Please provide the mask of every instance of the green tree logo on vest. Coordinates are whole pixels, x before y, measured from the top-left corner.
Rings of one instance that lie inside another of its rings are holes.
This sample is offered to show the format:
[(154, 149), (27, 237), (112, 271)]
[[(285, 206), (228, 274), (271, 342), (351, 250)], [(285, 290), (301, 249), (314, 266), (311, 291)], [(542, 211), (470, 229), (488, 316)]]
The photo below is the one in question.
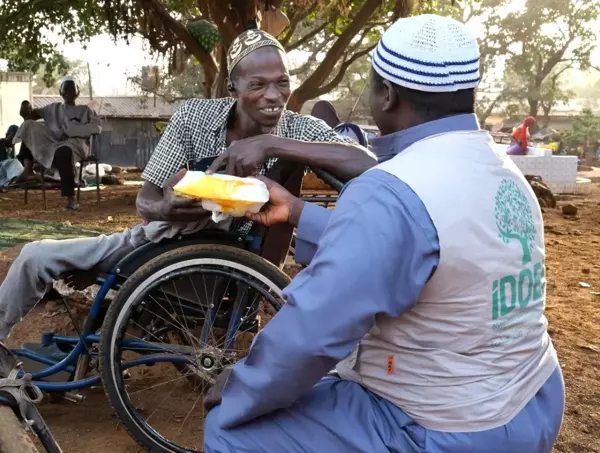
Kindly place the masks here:
[(495, 199), (495, 210), (496, 222), (499, 232), (500, 237), (507, 245), (511, 240), (515, 240), (519, 242), (523, 251), (523, 257), (522, 264), (527, 265), (531, 260), (531, 255), (535, 242), (536, 232), (531, 207), (529, 202), (525, 195), (519, 188), (515, 182), (511, 180), (502, 180)]
[[(493, 326), (497, 329), (504, 329), (521, 322), (530, 303), (543, 300), (545, 284), (545, 266), (543, 260), (532, 264), (532, 252), (536, 245), (537, 233), (533, 217), (531, 205), (527, 197), (513, 180), (503, 179), (501, 183), (495, 198), (495, 216), (500, 239), (506, 244), (516, 240), (520, 245), (522, 252), (522, 268), (517, 268), (508, 275), (494, 281), (492, 287), (492, 318), (499, 321)], [(519, 337), (514, 333), (504, 339), (510, 342)], [(522, 309), (513, 313), (518, 308)]]

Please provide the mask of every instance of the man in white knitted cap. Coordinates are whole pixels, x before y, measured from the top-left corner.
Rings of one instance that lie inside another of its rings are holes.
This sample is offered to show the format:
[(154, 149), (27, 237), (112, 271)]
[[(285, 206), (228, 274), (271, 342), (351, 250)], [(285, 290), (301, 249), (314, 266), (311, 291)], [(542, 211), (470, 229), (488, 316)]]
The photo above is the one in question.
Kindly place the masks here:
[(479, 129), (474, 112), (475, 90), (479, 81), (479, 53), (476, 41), (464, 25), (449, 18), (427, 15), (402, 19), (385, 32), (374, 53), (370, 101), (372, 113), (383, 136), (372, 143), (380, 163), (347, 185), (333, 212), (303, 202), (270, 181), (270, 203), (251, 219), (269, 225), (286, 221), (298, 226), (297, 253), (312, 261), (285, 290), (287, 303), (257, 337), (248, 356), (220, 376), (205, 402), (210, 411), (205, 426), (205, 452), (414, 453), (550, 453), (561, 424), (564, 407), (564, 384), (545, 318), (545, 257), (542, 216), (537, 200), (520, 171), (504, 153), (497, 151), (488, 133)]

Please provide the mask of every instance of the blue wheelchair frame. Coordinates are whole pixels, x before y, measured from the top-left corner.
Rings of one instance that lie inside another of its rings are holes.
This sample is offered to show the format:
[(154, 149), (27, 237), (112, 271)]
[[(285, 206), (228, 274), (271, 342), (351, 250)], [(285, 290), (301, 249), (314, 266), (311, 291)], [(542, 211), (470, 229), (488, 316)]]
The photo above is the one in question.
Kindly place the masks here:
[[(77, 379), (73, 379), (79, 365), (87, 367), (88, 362), (81, 359), (92, 356), (89, 347), (100, 342), (100, 335), (94, 333), (100, 328), (99, 323), (106, 296), (110, 290), (117, 290), (134, 271), (150, 260), (166, 252), (189, 245), (208, 244), (220, 244), (242, 248), (260, 255), (264, 231), (262, 227), (257, 230), (253, 229), (248, 236), (228, 231), (204, 231), (186, 237), (180, 236), (157, 244), (149, 243), (133, 251), (122, 259), (108, 275), (98, 277), (97, 283), (101, 286), (91, 307), (83, 329), (79, 336), (66, 336), (44, 333), (41, 340), (41, 347), (54, 345), (72, 348), (63, 359), (56, 360), (24, 348), (10, 350), (18, 357), (26, 358), (48, 366), (42, 370), (31, 373), (33, 384), (43, 391), (52, 392), (70, 392), (93, 386), (101, 382), (100, 376)], [(165, 362), (185, 364), (191, 362), (184, 357), (171, 354), (163, 355), (152, 354), (123, 362), (122, 370), (141, 365)], [(313, 172), (340, 194), (344, 185), (327, 171), (312, 167)], [(156, 351), (156, 346), (149, 347), (146, 342), (134, 340), (127, 340), (123, 342), (124, 349), (140, 351)], [(44, 379), (62, 372), (68, 372), (73, 380), (63, 382), (49, 382)], [(337, 197), (309, 197), (306, 201), (326, 204), (337, 201)], [(237, 325), (229, 324), (226, 335), (226, 344), (229, 348), (233, 343), (232, 332), (237, 331)], [(14, 401), (0, 395), (0, 403), (13, 405)], [(200, 338), (201, 343), (206, 339), (208, 332), (203, 327)], [(209, 317), (216, 315), (210, 311)]]
[[(41, 370), (31, 373), (33, 384), (43, 391), (52, 392), (66, 392), (78, 390), (99, 384), (101, 380), (100, 376), (96, 376), (63, 382), (47, 382), (42, 379), (67, 371), (73, 380), (78, 364), (87, 362), (80, 360), (86, 355), (91, 357), (90, 346), (100, 343), (100, 335), (93, 332), (98, 331), (106, 296), (110, 290), (118, 290), (124, 281), (139, 267), (154, 258), (168, 251), (191, 245), (206, 244), (220, 244), (233, 246), (255, 252), (260, 250), (261, 236), (248, 236), (222, 231), (205, 231), (195, 236), (179, 237), (156, 244), (149, 243), (133, 251), (122, 259), (111, 272), (104, 276), (98, 276), (97, 283), (101, 286), (92, 305), (80, 336), (65, 336), (46, 333), (42, 334), (41, 346), (55, 346), (73, 347), (62, 360), (56, 360), (24, 348), (10, 350), (14, 355), (32, 360), (48, 366)], [(122, 370), (145, 364), (149, 365), (162, 362), (179, 363), (185, 364), (191, 362), (184, 357), (171, 354), (152, 354), (123, 362)], [(125, 340), (122, 345), (125, 349), (139, 351), (156, 351), (157, 347), (138, 340)], [(207, 329), (202, 329), (200, 341), (205, 340), (208, 333)], [(12, 404), (10, 400), (0, 396), (0, 403)], [(229, 339), (231, 326), (227, 333)]]

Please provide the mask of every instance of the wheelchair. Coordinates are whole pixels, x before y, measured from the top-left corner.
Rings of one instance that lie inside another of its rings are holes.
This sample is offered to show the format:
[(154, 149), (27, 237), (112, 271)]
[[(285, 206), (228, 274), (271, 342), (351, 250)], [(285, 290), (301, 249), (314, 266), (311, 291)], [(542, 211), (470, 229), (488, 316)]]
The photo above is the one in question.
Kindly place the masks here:
[[(13, 375), (27, 383), (22, 386), (47, 392), (57, 392), (76, 403), (84, 398), (78, 391), (101, 383), (120, 423), (146, 451), (177, 453), (202, 451), (202, 437), (198, 432), (204, 420), (203, 396), (222, 369), (245, 357), (256, 335), (284, 304), (282, 292), (290, 280), (280, 269), (259, 255), (269, 230), (255, 223), (247, 234), (225, 231), (205, 231), (145, 245), (125, 256), (109, 273), (97, 276), (99, 288), (82, 329), (73, 337), (44, 332), (40, 344), (29, 344), (12, 351)], [(41, 418), (29, 416), (16, 409), (16, 415), (28, 422), (48, 453), (61, 451)], [(24, 405), (23, 399), (0, 390), (0, 402), (17, 408)], [(314, 168), (315, 173), (338, 192), (343, 184), (327, 172)], [(36, 362), (41, 368), (26, 375), (14, 358)], [(36, 411), (34, 404), (24, 404), (31, 411)], [(25, 397), (25, 403), (36, 402)]]

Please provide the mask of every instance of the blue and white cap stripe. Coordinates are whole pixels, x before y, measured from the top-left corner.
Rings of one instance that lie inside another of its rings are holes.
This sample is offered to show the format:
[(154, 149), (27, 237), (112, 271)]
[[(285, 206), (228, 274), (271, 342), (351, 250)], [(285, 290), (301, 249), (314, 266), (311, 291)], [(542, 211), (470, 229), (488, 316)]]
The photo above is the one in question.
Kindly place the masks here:
[(429, 92), (451, 92), (463, 89), (471, 89), (478, 86), (480, 79), (479, 68), (480, 54), (476, 39), (464, 24), (450, 18), (429, 14), (400, 19), (383, 34), (373, 54), (373, 68), (380, 76), (398, 85), (415, 90)]

